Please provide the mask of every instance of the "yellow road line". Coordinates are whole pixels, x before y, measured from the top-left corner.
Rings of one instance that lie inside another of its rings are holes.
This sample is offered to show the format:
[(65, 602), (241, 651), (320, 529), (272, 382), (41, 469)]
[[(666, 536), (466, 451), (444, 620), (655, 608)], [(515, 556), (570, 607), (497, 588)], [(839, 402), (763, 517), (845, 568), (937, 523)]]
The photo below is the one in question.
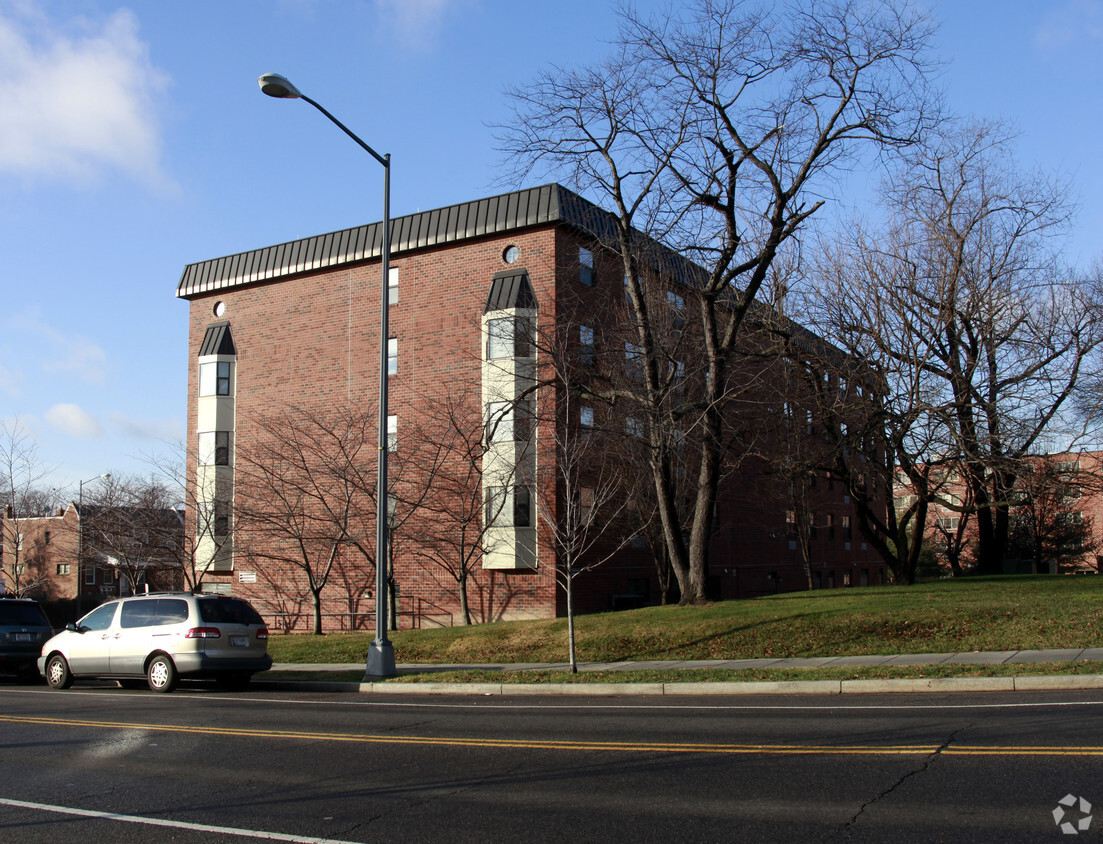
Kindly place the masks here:
[[(109, 729), (141, 729), (153, 731), (240, 737), (385, 744), (476, 747), (500, 749), (516, 749), (684, 753), (783, 755), (929, 755), (940, 752), (939, 745), (848, 745), (750, 744), (625, 742), (604, 742), (415, 736), (392, 734), (360, 734), (157, 724), (146, 724), (28, 716), (0, 715), (0, 723), (10, 723)], [(979, 746), (961, 745), (941, 749), (943, 755), (970, 755), (1103, 756), (1103, 746)]]

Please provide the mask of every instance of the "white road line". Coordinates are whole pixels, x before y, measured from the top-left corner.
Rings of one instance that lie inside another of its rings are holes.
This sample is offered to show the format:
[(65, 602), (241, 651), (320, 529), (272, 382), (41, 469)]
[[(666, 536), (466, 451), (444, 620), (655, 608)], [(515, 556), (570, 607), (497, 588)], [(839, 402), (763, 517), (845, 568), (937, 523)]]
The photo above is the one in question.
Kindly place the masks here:
[(114, 821), (136, 823), (169, 828), (288, 842), (299, 844), (362, 844), (362, 842), (353, 842), (310, 836), (303, 836), (273, 832), (217, 826), (128, 815), (9, 799), (0, 797), (0, 805)]

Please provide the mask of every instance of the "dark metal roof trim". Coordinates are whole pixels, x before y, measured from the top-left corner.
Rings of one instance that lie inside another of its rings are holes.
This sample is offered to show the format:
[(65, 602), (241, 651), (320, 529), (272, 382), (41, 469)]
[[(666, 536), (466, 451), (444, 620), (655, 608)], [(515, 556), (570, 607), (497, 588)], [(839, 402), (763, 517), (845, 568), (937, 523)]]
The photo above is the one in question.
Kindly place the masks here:
[(526, 270), (520, 269), (500, 272), (495, 274), (484, 310), (484, 314), (493, 311), (505, 309), (536, 309), (537, 305), (535, 296)]
[[(392, 219), (391, 224), (392, 254), (399, 255), (405, 252), (546, 224), (565, 223), (599, 238), (611, 237), (614, 230), (606, 212), (557, 183)], [(210, 292), (284, 277), (303, 272), (335, 267), (380, 258), (382, 246), (382, 226), (379, 222), (191, 264), (184, 268), (177, 290), (177, 297), (188, 298)]]
[(236, 355), (236, 347), (233, 340), (229, 322), (218, 322), (208, 326), (200, 348), (199, 356), (216, 355)]

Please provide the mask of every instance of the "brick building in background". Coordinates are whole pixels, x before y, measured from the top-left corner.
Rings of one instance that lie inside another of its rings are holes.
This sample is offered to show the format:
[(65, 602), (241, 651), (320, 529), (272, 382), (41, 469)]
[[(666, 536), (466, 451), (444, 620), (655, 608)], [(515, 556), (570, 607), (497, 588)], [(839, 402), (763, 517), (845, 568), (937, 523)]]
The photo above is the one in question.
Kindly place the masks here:
[[(389, 407), (395, 519), (393, 565), (401, 626), (461, 623), (455, 573), (437, 563), (428, 541), (432, 507), (418, 497), (417, 470), (430, 477), (425, 461), (445, 435), (434, 435), (427, 420), (464, 419), (475, 440), (486, 423), (494, 426), (468, 489), (452, 488), (456, 514), (473, 501), (476, 511), (496, 508), (486, 549), (471, 567), (469, 586), (474, 621), (563, 615), (564, 605), (552, 574), (560, 563), (533, 513), (547, 471), (556, 461), (556, 426), (603, 425), (601, 409), (573, 405), (566, 418), (554, 391), (538, 384), (549, 337), (571, 338), (575, 358), (631, 370), (631, 345), (610, 339), (624, 318), (623, 272), (618, 257), (599, 245), (606, 215), (601, 209), (554, 183), (392, 220)], [(375, 504), (350, 504), (348, 466), (362, 467), (361, 499), (375, 481), (374, 417), (379, 377), (380, 224), (372, 224), (188, 265), (176, 293), (190, 302), (188, 454), (194, 513), (187, 528), (196, 537), (205, 589), (246, 596), (277, 628), (302, 629), (310, 617), (310, 577), (331, 563), (321, 601), (326, 629), (371, 628), (372, 559), (354, 540), (372, 531)], [(824, 476), (812, 491), (818, 526), (812, 532), (809, 573), (793, 537), (785, 484), (761, 456), (749, 458), (724, 482), (708, 572), (711, 597), (721, 599), (808, 588), (885, 583), (885, 565), (857, 536), (853, 506), (841, 485)], [(303, 448), (286, 445), (309, 441), (319, 460), (319, 438), (334, 436), (340, 426), (342, 448), (359, 450), (346, 462), (342, 483), (299, 494), (328, 509), (343, 503), (341, 541), (318, 525), (298, 525), (294, 506), (278, 519), (273, 501), (284, 497)], [(639, 539), (577, 582), (576, 607), (583, 612), (660, 600), (655, 559)], [(428, 484), (438, 496), (457, 476), (452, 470)], [(762, 398), (755, 413), (763, 418), (781, 407)], [(679, 303), (678, 280), (670, 279), (669, 302)], [(307, 567), (295, 560), (308, 538)]]
[(49, 515), (16, 517), (9, 505), (0, 514), (0, 593), (46, 601), (71, 601), (80, 596), (81, 611), (90, 609), (106, 599), (149, 588), (154, 592), (183, 586), (177, 549), (183, 545), (183, 521), (177, 510), (157, 508), (108, 507), (84, 503), (83, 508), (72, 502)]
[[(1008, 503), (1009, 542), (1002, 569), (1007, 574), (1103, 573), (1103, 451), (1081, 451), (1028, 456), (1020, 463), (1015, 487), (1002, 497)], [(931, 489), (935, 499), (929, 506), (924, 541), (936, 568), (925, 573), (927, 577), (968, 571), (973, 567), (977, 540), (976, 520), (970, 512), (969, 489), (960, 472), (952, 465), (931, 469)], [(901, 510), (915, 502), (915, 489), (898, 477), (895, 487), (896, 507)]]

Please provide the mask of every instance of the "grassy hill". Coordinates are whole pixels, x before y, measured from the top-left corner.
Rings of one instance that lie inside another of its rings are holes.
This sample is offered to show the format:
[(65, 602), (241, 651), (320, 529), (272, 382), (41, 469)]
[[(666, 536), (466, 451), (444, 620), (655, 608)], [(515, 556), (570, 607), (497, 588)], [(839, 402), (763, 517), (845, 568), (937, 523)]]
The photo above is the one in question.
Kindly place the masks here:
[[(1103, 576), (1021, 576), (949, 580), (904, 587), (851, 588), (787, 594), (694, 607), (653, 607), (630, 611), (582, 616), (576, 619), (579, 660), (588, 661), (722, 659), (1064, 648), (1103, 646)], [(399, 663), (560, 662), (566, 660), (566, 620), (558, 619), (400, 632), (392, 636)], [(372, 634), (334, 634), (325, 636), (273, 636), (268, 649), (276, 662), (362, 662)]]

